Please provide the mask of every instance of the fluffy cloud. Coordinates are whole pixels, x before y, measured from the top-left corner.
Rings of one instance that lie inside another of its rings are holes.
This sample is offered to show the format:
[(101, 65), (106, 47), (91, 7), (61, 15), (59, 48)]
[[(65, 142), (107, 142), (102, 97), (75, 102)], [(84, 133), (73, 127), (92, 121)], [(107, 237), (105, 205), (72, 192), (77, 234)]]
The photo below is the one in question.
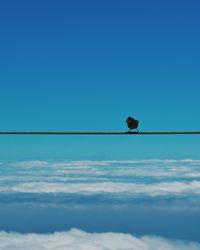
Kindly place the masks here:
[(192, 181), (194, 182), (185, 183), (179, 182), (165, 183), (165, 182), (153, 184), (136, 184), (126, 183), (106, 182), (84, 183), (58, 183), (40, 182), (36, 182), (17, 184), (12, 187), (0, 187), (0, 191), (8, 192), (29, 193), (52, 193), (83, 194), (87, 195), (92, 194), (97, 194), (104, 193), (115, 194), (126, 193), (132, 195), (146, 195), (151, 197), (162, 196), (172, 196), (192, 194), (200, 194), (200, 181)]
[(131, 235), (127, 234), (117, 233), (87, 233), (83, 231), (75, 229), (73, 229), (67, 232), (60, 232), (52, 234), (24, 234), (12, 233), (0, 232), (0, 250), (22, 250), (26, 249), (37, 250), (78, 250), (120, 250), (159, 250), (200, 250), (200, 244), (194, 242), (174, 241), (168, 240), (158, 237), (148, 236), (140, 237), (135, 237)]
[(155, 159), (153, 160), (111, 161), (64, 161), (60, 162), (40, 161), (12, 162), (4, 162), (0, 167), (0, 195), (13, 193), (18, 194), (25, 193), (46, 194), (51, 193), (72, 194), (95, 195), (97, 194), (120, 195), (124, 196), (126, 194), (133, 198), (139, 196), (158, 197), (190, 197), (200, 195), (200, 176), (199, 172), (200, 164), (200, 160), (193, 160), (189, 159), (181, 160), (163, 160)]
[(196, 174), (197, 178), (199, 173), (198, 167), (200, 166), (200, 160), (160, 160), (156, 159), (154, 160), (146, 160), (118, 161), (68, 161), (58, 162), (38, 161), (16, 162), (6, 162), (2, 164), (2, 169), (12, 170), (13, 174), (21, 176), (30, 173), (27, 171), (35, 171), (28, 177), (34, 176), (38, 176), (47, 177), (48, 173), (53, 174), (57, 176), (62, 175), (60, 176), (66, 175), (83, 176), (87, 175), (87, 177), (104, 176), (111, 177), (130, 176), (135, 177), (133, 176), (162, 177), (164, 176), (169, 177), (194, 177)]

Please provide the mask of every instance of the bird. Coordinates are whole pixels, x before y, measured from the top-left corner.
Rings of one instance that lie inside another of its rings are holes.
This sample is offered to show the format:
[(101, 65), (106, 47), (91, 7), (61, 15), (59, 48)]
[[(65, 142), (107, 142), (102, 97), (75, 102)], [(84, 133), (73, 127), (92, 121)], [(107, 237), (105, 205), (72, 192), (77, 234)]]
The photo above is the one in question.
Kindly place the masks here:
[(140, 121), (136, 120), (132, 117), (128, 117), (126, 121), (127, 125), (130, 130), (137, 129), (137, 130), (138, 133), (138, 129), (136, 128), (138, 128), (139, 122)]

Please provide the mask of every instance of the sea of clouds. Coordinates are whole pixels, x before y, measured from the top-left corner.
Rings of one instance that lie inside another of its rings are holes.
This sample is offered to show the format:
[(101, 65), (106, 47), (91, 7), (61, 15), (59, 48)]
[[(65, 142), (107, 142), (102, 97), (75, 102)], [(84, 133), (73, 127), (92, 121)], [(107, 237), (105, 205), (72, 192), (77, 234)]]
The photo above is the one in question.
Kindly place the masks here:
[[(159, 208), (164, 202), (167, 207), (175, 205), (186, 206), (190, 209), (194, 207), (198, 208), (200, 204), (200, 160), (184, 159), (186, 160), (163, 160), (153, 159), (151, 160), (107, 161), (36, 161), (0, 162), (0, 204), (24, 203), (39, 204), (47, 204), (51, 203), (59, 205), (72, 203), (86, 206), (93, 202), (95, 204), (105, 203), (121, 206), (125, 204), (129, 205), (134, 204), (157, 204)], [(103, 250), (155, 250), (159, 249), (166, 250), (189, 250), (200, 250), (200, 243), (170, 240), (164, 238), (153, 236), (149, 236), (137, 237), (129, 234), (108, 232), (104, 233), (89, 233), (76, 229), (64, 232), (56, 232), (53, 234), (40, 234), (28, 233), (24, 234), (13, 232), (5, 232), (0, 227), (0, 250), (7, 250), (29, 249), (52, 250), (72, 249)]]
[(36, 250), (91, 250), (200, 250), (200, 244), (196, 242), (173, 241), (159, 237), (150, 236), (136, 237), (129, 234), (117, 233), (89, 233), (76, 229), (71, 229), (70, 231), (64, 232), (59, 232), (52, 234), (24, 234), (12, 233), (0, 232), (0, 250), (23, 250), (27, 249)]
[(111, 197), (125, 197), (128, 199), (134, 199), (140, 197), (146, 197), (154, 199), (158, 198), (172, 198), (177, 199), (199, 197), (200, 191), (200, 160), (158, 160), (109, 161), (64, 161), (60, 162), (44, 161), (7, 162), (1, 162), (0, 167), (0, 196), (5, 197), (11, 195), (22, 196), (26, 197), (26, 194), (35, 194), (35, 198), (42, 195), (60, 195), (60, 199), (70, 195), (93, 196), (103, 195)]

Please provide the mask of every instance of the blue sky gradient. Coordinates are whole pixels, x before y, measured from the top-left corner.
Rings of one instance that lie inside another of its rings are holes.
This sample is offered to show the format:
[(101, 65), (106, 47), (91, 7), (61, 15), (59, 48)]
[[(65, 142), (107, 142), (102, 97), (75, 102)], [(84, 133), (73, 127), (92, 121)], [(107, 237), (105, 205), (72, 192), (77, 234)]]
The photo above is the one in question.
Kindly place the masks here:
[[(199, 109), (200, 78), (199, 67), (200, 45), (199, 16), (199, 1), (169, 1), (165, 3), (158, 1), (70, 1), (17, 1), (9, 0), (0, 4), (0, 30), (1, 34), (0, 45), (0, 79), (1, 85), (0, 98), (1, 130), (113, 130), (128, 131), (124, 122), (128, 115), (132, 115), (140, 120), (140, 130), (198, 130), (200, 126)], [(91, 157), (108, 159), (117, 157), (126, 159), (141, 158), (198, 158), (199, 138), (194, 136), (152, 137), (145, 138), (93, 137), (66, 137), (62, 138), (54, 137), (2, 137), (0, 146), (1, 158), (27, 158), (36, 159), (44, 157), (50, 158), (91, 159)]]

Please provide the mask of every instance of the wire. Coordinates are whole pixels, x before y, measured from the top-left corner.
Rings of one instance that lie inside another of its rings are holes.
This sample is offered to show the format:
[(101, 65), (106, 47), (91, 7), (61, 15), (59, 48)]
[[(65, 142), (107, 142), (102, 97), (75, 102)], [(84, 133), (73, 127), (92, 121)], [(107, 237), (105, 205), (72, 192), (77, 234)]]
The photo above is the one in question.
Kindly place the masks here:
[(76, 132), (70, 131), (0, 131), (0, 135), (191, 135), (200, 134), (200, 131), (157, 131), (145, 132), (141, 132), (133, 131), (135, 132), (130, 131), (126, 132), (104, 132), (106, 131), (98, 132), (80, 132), (74, 131)]

